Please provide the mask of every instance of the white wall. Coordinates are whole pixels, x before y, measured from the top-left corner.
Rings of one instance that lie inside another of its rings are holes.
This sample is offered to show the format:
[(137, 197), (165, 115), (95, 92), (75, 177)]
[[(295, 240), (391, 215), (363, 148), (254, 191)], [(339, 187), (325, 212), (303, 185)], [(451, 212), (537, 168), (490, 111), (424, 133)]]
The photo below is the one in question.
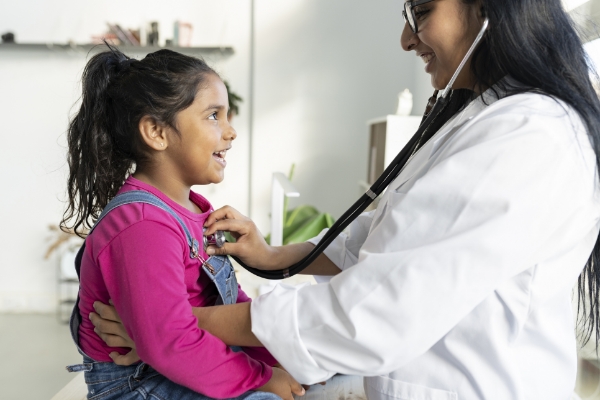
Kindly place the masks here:
[[(86, 54), (40, 51), (11, 51), (0, 51), (0, 114), (2, 118), (3, 142), (0, 152), (0, 222), (0, 311), (34, 311), (47, 312), (55, 310), (56, 278), (56, 260), (42, 260), (50, 238), (47, 225), (58, 223), (62, 216), (66, 177), (65, 152), (65, 132), (72, 107), (79, 95), (78, 81), (86, 61)], [(211, 1), (207, 0), (135, 1), (126, 2), (101, 0), (90, 2), (72, 0), (52, 1), (28, 0), (13, 3), (3, 0), (0, 15), (0, 32), (14, 31), (18, 42), (90, 42), (90, 35), (105, 32), (105, 20), (133, 28), (147, 21), (157, 19), (161, 24), (163, 38), (171, 36), (170, 30), (176, 18), (194, 24), (193, 46), (232, 45), (236, 53), (225, 60), (208, 60), (244, 99), (248, 99), (249, 77), (249, 2), (230, 0)], [(246, 101), (234, 123), (239, 135), (231, 152), (227, 176), (237, 176), (216, 187), (200, 188), (216, 206), (228, 201), (246, 213), (248, 186), (247, 180), (248, 146), (248, 105)]]
[(308, 203), (337, 217), (362, 194), (357, 181), (366, 179), (368, 147), (367, 120), (395, 112), (398, 93), (406, 87), (415, 93), (415, 112), (423, 112), (427, 96), (422, 93), (422, 80), (415, 80), (416, 69), (423, 75), (421, 61), (400, 49), (400, 36), (404, 23), (401, 13), (402, 2), (394, 0), (290, 0), (282, 1), (256, 0), (257, 35), (256, 40), (255, 111), (252, 194), (252, 216), (264, 232), (268, 232), (269, 220), (264, 210), (269, 203), (270, 181), (264, 178), (275, 170), (287, 173), (292, 163), (296, 163), (294, 182), (302, 196), (290, 204)]
[[(357, 180), (365, 178), (367, 166), (367, 120), (394, 112), (398, 92), (407, 87), (414, 91), (415, 113), (421, 112), (430, 93), (421, 60), (400, 50), (399, 39), (402, 26), (401, 3), (395, 0), (292, 0), (278, 1), (256, 0), (256, 48), (252, 169), (252, 210), (248, 210), (249, 123), (250, 1), (228, 0), (117, 1), (27, 0), (12, 2), (1, 0), (0, 33), (14, 31), (19, 42), (88, 42), (91, 35), (103, 32), (107, 21), (133, 28), (151, 20), (160, 21), (162, 38), (170, 36), (171, 23), (177, 18), (194, 24), (193, 45), (232, 45), (236, 54), (224, 60), (213, 60), (213, 65), (244, 99), (240, 114), (233, 122), (239, 135), (228, 157), (227, 177), (222, 184), (198, 189), (217, 206), (228, 203), (245, 213), (250, 212), (264, 232), (268, 231), (270, 176), (273, 171), (287, 172), (292, 162), (297, 164), (294, 182), (303, 194), (298, 202), (309, 203), (338, 217), (360, 194)], [(56, 224), (61, 218), (65, 196), (65, 132), (70, 113), (79, 93), (78, 81), (86, 59), (86, 54), (2, 51), (0, 55), (0, 109), (4, 140), (0, 152), (0, 222), (0, 311), (53, 311), (55, 307), (55, 260), (46, 261), (42, 258), (48, 244), (48, 224)]]

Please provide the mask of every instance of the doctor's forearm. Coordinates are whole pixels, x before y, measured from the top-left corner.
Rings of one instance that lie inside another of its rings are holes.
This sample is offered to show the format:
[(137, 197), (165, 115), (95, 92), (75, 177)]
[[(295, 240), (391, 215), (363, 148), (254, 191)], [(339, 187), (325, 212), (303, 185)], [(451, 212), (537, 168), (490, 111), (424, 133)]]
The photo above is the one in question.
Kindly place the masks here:
[(206, 307), (193, 308), (193, 313), (197, 318), (199, 328), (207, 331), (220, 339), (226, 344), (231, 346), (264, 347), (261, 343), (254, 335), (251, 329), (250, 302), (236, 304)]
[[(298, 262), (310, 253), (315, 246), (311, 243), (306, 242), (302, 243), (292, 244), (273, 248), (275, 251), (275, 255), (272, 260), (271, 264), (274, 269), (279, 269), (288, 267)], [(324, 254), (320, 254), (314, 262), (309, 265), (301, 274), (308, 275), (316, 275), (329, 276), (336, 275), (342, 271)]]

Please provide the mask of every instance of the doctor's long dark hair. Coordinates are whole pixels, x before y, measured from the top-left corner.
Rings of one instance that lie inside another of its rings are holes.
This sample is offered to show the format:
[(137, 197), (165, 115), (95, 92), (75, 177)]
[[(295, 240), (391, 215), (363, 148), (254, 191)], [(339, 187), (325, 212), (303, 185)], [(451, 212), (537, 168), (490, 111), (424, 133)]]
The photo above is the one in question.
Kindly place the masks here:
[(131, 59), (108, 44), (108, 50), (93, 56), (86, 65), (82, 78), (82, 93), (80, 109), (72, 119), (67, 132), (69, 173), (67, 189), (68, 205), (60, 225), (62, 230), (74, 232), (82, 237), (91, 227), (105, 206), (115, 195), (133, 169), (148, 162), (147, 148), (141, 138), (138, 125), (143, 116), (149, 115), (159, 123), (175, 128), (175, 118), (177, 113), (191, 105), (207, 74), (217, 74), (202, 60), (165, 49), (149, 54), (142, 60)]
[[(497, 83), (501, 90), (511, 95), (526, 92), (538, 92), (566, 102), (578, 112), (587, 128), (592, 146), (595, 152), (597, 165), (600, 172), (600, 102), (590, 79), (590, 71), (597, 78), (585, 53), (573, 22), (562, 6), (561, 0), (461, 0), (465, 3), (481, 6), (482, 13), (489, 18), (489, 27), (483, 40), (472, 56), (471, 68), (478, 84), (488, 88)], [(586, 343), (594, 333), (597, 346), (600, 340), (600, 236), (578, 280), (578, 321), (582, 342)], [(510, 75), (526, 87), (515, 88), (498, 79)], [(464, 96), (457, 96), (454, 101), (463, 102), (468, 98)]]

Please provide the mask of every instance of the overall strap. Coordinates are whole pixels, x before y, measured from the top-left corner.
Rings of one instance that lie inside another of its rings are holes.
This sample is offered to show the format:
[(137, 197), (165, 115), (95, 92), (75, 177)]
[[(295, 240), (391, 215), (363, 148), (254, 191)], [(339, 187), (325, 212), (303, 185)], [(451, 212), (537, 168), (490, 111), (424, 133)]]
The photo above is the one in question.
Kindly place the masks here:
[[(135, 190), (122, 193), (114, 197), (103, 210), (88, 235), (98, 226), (100, 222), (108, 213), (116, 208), (126, 204), (137, 203), (143, 203), (155, 206), (167, 212), (175, 218), (185, 232), (187, 242), (190, 248), (190, 258), (198, 258), (199, 245), (197, 241), (193, 238), (184, 222), (165, 202), (152, 193), (140, 190)], [(82, 318), (79, 312), (79, 306), (80, 296), (78, 294), (70, 320), (70, 328), (72, 337), (81, 353), (85, 354), (79, 347), (79, 328)], [(86, 246), (85, 240), (76, 255), (75, 266), (78, 278), (80, 278), (80, 271), (83, 254)]]
[[(96, 228), (104, 217), (112, 210), (123, 205), (135, 203), (143, 203), (155, 206), (167, 212), (175, 218), (185, 232), (187, 243), (190, 249), (190, 258), (195, 258), (198, 256), (199, 246), (198, 240), (194, 239), (184, 222), (175, 212), (175, 211), (157, 196), (149, 192), (140, 190), (134, 190), (119, 194), (112, 199), (102, 211), (98, 219), (90, 231), (88, 235)], [(76, 260), (76, 271), (79, 278), (80, 268), (81, 258), (83, 254), (83, 250), (85, 246), (85, 241), (77, 255)]]
[(167, 212), (173, 216), (184, 230), (188, 244), (191, 248), (193, 244), (193, 238), (184, 222), (181, 219), (165, 202), (155, 195), (149, 192), (141, 190), (134, 190), (119, 194), (112, 199), (103, 210), (90, 233), (95, 229), (103, 218), (112, 210), (123, 205), (134, 203), (143, 203), (155, 206)]

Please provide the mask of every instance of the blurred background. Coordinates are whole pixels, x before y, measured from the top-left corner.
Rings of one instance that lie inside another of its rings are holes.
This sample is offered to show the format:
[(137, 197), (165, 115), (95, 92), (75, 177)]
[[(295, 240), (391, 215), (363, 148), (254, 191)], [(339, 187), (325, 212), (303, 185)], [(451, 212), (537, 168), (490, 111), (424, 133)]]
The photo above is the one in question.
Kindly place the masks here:
[[(240, 97), (238, 112), (231, 122), (239, 134), (228, 156), (226, 179), (222, 184), (195, 188), (217, 207), (228, 204), (254, 219), (264, 234), (270, 233), (271, 189), (273, 172), (287, 173), (295, 165), (292, 182), (300, 196), (290, 200), (289, 209), (304, 205), (336, 218), (362, 193), (373, 175), (386, 160), (378, 135), (391, 125), (412, 128), (419, 118), (432, 91), (421, 60), (401, 50), (399, 42), (402, 28), (402, 0), (295, 0), (277, 1), (255, 0), (136, 0), (124, 1), (27, 0), (15, 1), (0, 0), (0, 108), (2, 136), (0, 143), (0, 223), (0, 399), (49, 399), (71, 379), (63, 366), (80, 360), (69, 339), (67, 326), (62, 323), (76, 289), (72, 275), (70, 253), (80, 243), (55, 231), (64, 209), (67, 170), (65, 133), (69, 119), (77, 109), (81, 74), (93, 50), (91, 44), (104, 37), (121, 45), (124, 52), (135, 59), (165, 46), (205, 59), (228, 83), (231, 91)], [(600, 12), (600, 0), (563, 1), (579, 25), (592, 59), (600, 55), (596, 25)], [(583, 359), (578, 390), (582, 398), (598, 398), (598, 367), (592, 351)], [(240, 272), (251, 296), (258, 294), (264, 282)], [(404, 96), (404, 106), (412, 100), (412, 106), (391, 117), (398, 111), (399, 94), (408, 88), (413, 98)]]

